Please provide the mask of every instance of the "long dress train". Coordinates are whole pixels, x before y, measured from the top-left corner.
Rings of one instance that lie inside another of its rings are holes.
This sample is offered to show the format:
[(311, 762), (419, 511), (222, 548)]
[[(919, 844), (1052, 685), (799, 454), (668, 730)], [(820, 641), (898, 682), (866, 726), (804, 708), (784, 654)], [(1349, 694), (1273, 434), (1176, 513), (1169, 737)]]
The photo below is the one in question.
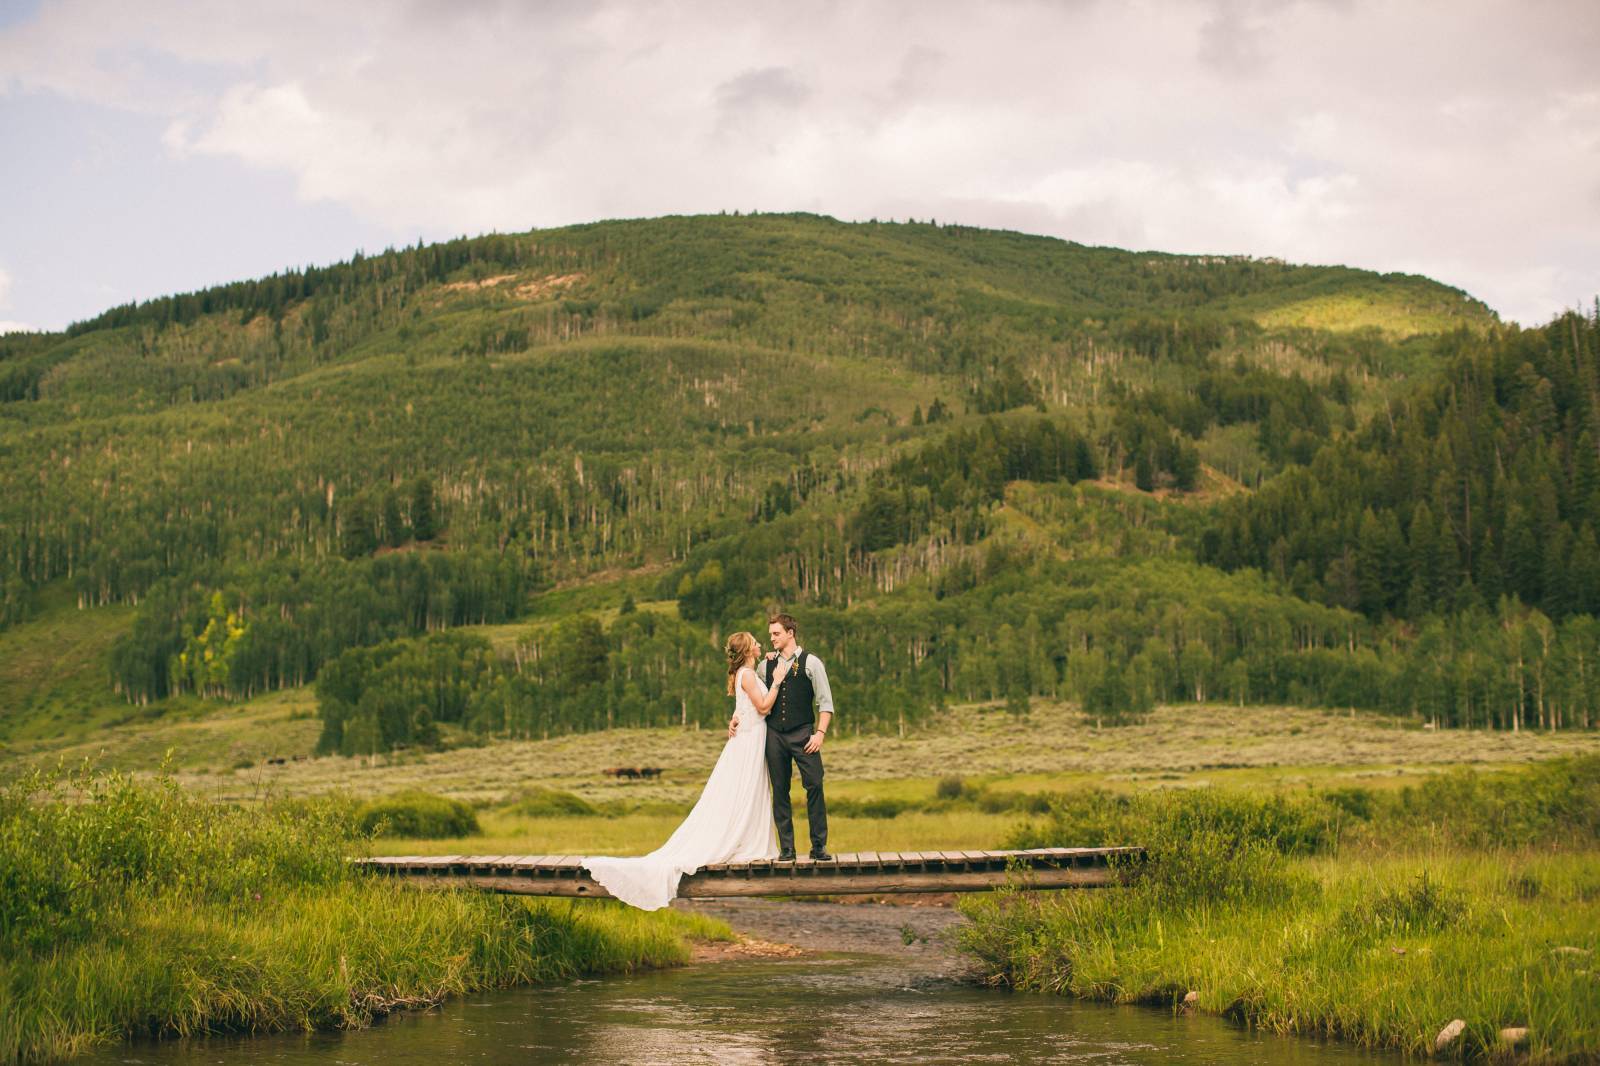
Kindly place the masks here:
[(743, 689), (743, 674), (753, 674), (756, 685), (766, 690), (757, 674), (746, 666), (736, 675), (735, 706), (740, 728), (725, 745), (694, 808), (663, 845), (647, 855), (635, 857), (586, 856), (581, 864), (615, 897), (644, 910), (660, 909), (676, 896), (681, 876), (714, 863), (751, 861), (777, 858), (778, 852), (765, 754), (766, 722)]

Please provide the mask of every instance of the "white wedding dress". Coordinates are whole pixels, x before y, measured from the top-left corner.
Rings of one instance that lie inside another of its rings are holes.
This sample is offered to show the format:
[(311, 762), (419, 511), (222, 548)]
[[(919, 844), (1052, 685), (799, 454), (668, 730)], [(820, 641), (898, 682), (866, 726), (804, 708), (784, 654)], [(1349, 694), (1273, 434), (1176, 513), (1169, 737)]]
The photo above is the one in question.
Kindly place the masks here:
[(779, 855), (771, 806), (770, 782), (765, 759), (766, 722), (743, 689), (743, 674), (750, 673), (761, 692), (766, 690), (758, 675), (745, 666), (735, 678), (735, 710), (740, 724), (735, 735), (727, 741), (695, 806), (665, 844), (647, 855), (636, 857), (585, 856), (580, 863), (613, 896), (646, 911), (665, 907), (676, 895), (681, 876), (711, 864), (774, 859)]

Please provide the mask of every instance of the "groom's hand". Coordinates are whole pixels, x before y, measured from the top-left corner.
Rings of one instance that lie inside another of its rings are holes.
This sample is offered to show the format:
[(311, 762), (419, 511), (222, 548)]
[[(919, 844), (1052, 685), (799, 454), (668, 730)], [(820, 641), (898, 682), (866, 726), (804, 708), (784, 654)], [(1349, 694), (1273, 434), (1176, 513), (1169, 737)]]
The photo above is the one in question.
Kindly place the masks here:
[(813, 754), (819, 751), (822, 746), (825, 734), (820, 731), (816, 731), (810, 736), (803, 749), (804, 753), (809, 754)]
[(737, 716), (734, 716), (730, 721), (728, 729), (728, 738), (731, 739), (735, 736), (738, 728), (739, 720)]

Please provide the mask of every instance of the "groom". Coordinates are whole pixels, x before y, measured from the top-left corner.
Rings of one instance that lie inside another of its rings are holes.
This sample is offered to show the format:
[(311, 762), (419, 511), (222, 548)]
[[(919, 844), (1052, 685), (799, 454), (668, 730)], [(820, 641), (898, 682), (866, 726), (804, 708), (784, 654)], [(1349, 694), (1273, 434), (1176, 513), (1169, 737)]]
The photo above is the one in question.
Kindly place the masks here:
[[(774, 652), (762, 666), (761, 677), (769, 686), (779, 660), (791, 664), (767, 718), (766, 757), (772, 789), (772, 809), (780, 844), (779, 861), (792, 861), (796, 858), (790, 792), (792, 765), (798, 765), (805, 792), (812, 860), (832, 860), (826, 846), (828, 829), (823, 787), (823, 767), (820, 751), (833, 715), (833, 701), (824, 663), (810, 652), (799, 647), (796, 638), (796, 623), (792, 616), (780, 613), (770, 618), (769, 635)], [(737, 731), (737, 717), (728, 730), (730, 737)]]

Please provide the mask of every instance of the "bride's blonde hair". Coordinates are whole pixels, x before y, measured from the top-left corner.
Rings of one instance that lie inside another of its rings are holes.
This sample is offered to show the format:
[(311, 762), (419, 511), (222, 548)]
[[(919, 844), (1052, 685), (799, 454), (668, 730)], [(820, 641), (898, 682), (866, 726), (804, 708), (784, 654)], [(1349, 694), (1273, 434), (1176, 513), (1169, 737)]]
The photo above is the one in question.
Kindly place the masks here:
[(727, 694), (733, 696), (735, 689), (735, 679), (739, 669), (749, 661), (753, 654), (759, 654), (759, 645), (753, 635), (747, 631), (733, 633), (728, 639), (725, 649), (728, 661)]

